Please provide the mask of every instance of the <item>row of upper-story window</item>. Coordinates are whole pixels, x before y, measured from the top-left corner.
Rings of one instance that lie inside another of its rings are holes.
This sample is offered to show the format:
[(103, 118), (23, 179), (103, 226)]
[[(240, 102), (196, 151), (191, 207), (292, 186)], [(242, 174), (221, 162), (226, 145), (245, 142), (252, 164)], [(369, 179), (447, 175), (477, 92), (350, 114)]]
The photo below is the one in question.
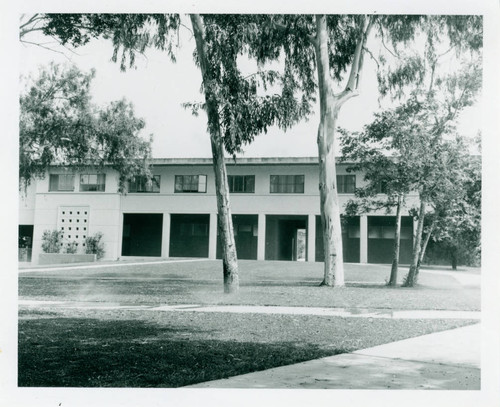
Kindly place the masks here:
[[(305, 175), (297, 174), (299, 175), (270, 175), (270, 193), (284, 193), (299, 194), (304, 193), (304, 189)], [(174, 193), (207, 193), (207, 175), (197, 174), (199, 175), (175, 175)], [(128, 193), (160, 193), (160, 175), (154, 175), (150, 180), (143, 177), (138, 177), (128, 182)], [(255, 193), (255, 175), (228, 175), (229, 193)], [(79, 178), (79, 192), (105, 192), (106, 174), (82, 174)], [(49, 191), (54, 191), (67, 192), (75, 190), (75, 175), (71, 174), (51, 174), (49, 181)], [(339, 193), (354, 193), (356, 186), (356, 175), (337, 175), (337, 189)]]

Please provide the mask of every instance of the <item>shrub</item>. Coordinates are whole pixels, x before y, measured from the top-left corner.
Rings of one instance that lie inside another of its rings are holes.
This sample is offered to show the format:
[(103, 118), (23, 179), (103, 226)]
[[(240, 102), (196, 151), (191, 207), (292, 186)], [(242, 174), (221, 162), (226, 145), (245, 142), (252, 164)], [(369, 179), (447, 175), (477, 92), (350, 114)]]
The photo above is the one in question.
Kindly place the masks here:
[(64, 249), (64, 253), (71, 254), (75, 254), (77, 251), (77, 244), (74, 240), (73, 242), (68, 243)]
[(103, 234), (100, 232), (98, 232), (92, 236), (88, 236), (85, 240), (86, 252), (88, 254), (96, 254), (97, 259), (99, 259), (103, 257), (105, 253), (104, 244), (101, 240), (102, 240)]
[(51, 231), (49, 230), (44, 230), (42, 237), (42, 251), (45, 253), (59, 253), (61, 248), (62, 240), (62, 236), (60, 232), (56, 230)]

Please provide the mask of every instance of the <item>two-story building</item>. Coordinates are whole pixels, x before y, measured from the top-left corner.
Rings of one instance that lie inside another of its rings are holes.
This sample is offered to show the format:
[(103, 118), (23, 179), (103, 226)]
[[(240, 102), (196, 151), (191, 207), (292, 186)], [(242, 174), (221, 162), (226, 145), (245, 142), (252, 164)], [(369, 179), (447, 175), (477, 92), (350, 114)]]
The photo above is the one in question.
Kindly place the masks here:
[[(127, 193), (118, 193), (118, 174), (114, 171), (73, 173), (69, 168), (52, 167), (45, 178), (35, 182), (20, 201), (20, 236), (32, 246), (32, 259), (35, 264), (41, 251), (41, 238), (44, 231), (57, 229), (64, 234), (64, 245), (75, 242), (83, 253), (86, 237), (101, 231), (105, 247), (105, 259), (137, 257), (196, 257), (214, 259), (220, 257), (220, 246), (217, 235), (217, 212), (214, 176), (211, 159), (153, 159), (153, 182), (148, 182), (138, 179), (129, 183)], [(240, 158), (226, 161), (238, 259), (323, 261), (323, 251), (318, 184), (319, 180), (317, 158)], [(343, 219), (343, 238), (344, 262), (389, 263), (391, 259), (395, 220), (394, 216), (383, 211)], [(362, 174), (347, 173), (345, 164), (338, 164), (337, 169), (338, 192), (341, 207), (354, 196), (354, 189), (363, 184)], [(409, 262), (412, 248), (413, 220), (406, 211), (402, 219), (400, 262)]]

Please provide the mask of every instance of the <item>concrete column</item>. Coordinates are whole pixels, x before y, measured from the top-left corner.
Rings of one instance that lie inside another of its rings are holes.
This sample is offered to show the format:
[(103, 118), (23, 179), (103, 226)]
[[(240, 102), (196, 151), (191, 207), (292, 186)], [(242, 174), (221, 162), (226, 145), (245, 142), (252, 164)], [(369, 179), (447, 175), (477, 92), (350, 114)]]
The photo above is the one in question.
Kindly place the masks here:
[(307, 262), (315, 262), (315, 256), (316, 248), (315, 250), (316, 230), (316, 216), (313, 214), (309, 214), (308, 217), (307, 241)]
[(259, 214), (258, 217), (258, 238), (257, 255), (257, 259), (260, 260), (265, 260), (265, 250), (266, 222), (266, 218), (265, 214)]
[(360, 263), (367, 263), (368, 261), (368, 228), (367, 215), (361, 215), (360, 218)]
[(210, 213), (209, 235), (209, 253), (208, 255), (209, 259), (216, 259), (217, 234), (217, 213)]
[(162, 239), (162, 257), (164, 257), (168, 258), (169, 256), (170, 234), (170, 227), (171, 223), (170, 214), (164, 212), (163, 215)]

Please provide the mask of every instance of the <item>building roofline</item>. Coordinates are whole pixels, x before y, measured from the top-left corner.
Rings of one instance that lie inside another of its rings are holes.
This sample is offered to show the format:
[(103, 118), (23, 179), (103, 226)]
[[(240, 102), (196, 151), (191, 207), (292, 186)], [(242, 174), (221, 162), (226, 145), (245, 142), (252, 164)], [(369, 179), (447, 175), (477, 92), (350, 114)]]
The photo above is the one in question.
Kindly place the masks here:
[[(225, 158), (226, 165), (276, 165), (303, 165), (318, 164), (318, 157), (243, 157), (241, 158)], [(156, 166), (169, 165), (212, 165), (212, 158), (155, 158), (151, 160), (151, 164)]]

